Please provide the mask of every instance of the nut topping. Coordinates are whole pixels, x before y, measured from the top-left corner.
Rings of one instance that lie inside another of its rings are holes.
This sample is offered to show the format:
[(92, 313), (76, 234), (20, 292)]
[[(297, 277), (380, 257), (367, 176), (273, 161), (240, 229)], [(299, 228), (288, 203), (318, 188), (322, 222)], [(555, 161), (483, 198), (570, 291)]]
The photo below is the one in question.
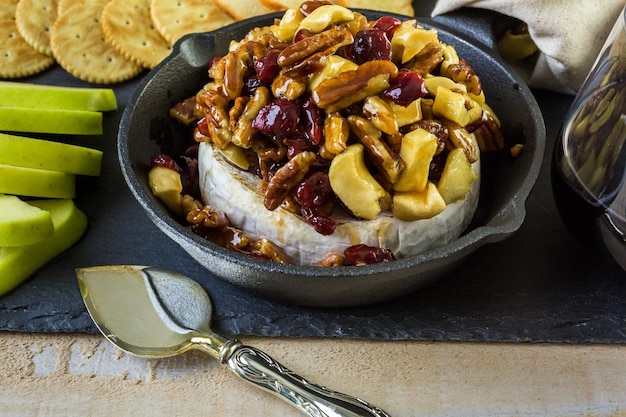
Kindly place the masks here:
[(312, 152), (306, 151), (296, 155), (280, 168), (276, 172), (269, 181), (264, 199), (264, 205), (269, 210), (274, 210), (280, 206), (287, 195), (304, 177), (307, 173), (310, 166), (316, 158), (316, 154)]
[(375, 95), (381, 92), (390, 85), (389, 80), (397, 75), (398, 69), (394, 63), (390, 61), (379, 61), (369, 61), (363, 64), (359, 65), (357, 69), (343, 72), (334, 77), (323, 80), (313, 91), (312, 96), (317, 106), (329, 112), (338, 111), (371, 96)]
[(385, 178), (388, 182), (392, 183), (396, 182), (404, 166), (403, 160), (381, 139), (382, 133), (370, 122), (366, 119), (358, 116), (349, 116), (347, 120), (352, 131), (359, 140), (365, 147), (374, 164), (378, 167)]

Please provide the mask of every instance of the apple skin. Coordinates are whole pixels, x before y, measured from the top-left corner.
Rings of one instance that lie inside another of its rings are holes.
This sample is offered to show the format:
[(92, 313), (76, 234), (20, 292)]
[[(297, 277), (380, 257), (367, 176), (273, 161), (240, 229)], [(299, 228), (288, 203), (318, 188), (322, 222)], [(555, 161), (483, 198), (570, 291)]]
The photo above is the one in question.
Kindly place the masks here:
[(71, 199), (32, 200), (30, 204), (50, 212), (54, 227), (54, 232), (52, 236), (32, 245), (16, 247), (0, 247), (0, 295), (7, 293), (16, 287), (49, 261), (74, 245), (83, 235), (87, 227), (87, 216), (77, 208)]
[(75, 198), (75, 175), (56, 171), (28, 168), (0, 164), (0, 193), (34, 197), (51, 198)]
[(46, 108), (51, 109), (77, 110), (100, 111), (113, 111), (117, 109), (117, 103), (115, 94), (112, 89), (104, 88), (93, 88), (54, 86), (26, 83), (0, 81), (0, 107)]
[(46, 140), (23, 137), (0, 133), (0, 164), (2, 164), (64, 172), (72, 174), (98, 176), (101, 170), (102, 151), (84, 147)]
[(0, 131), (19, 132), (61, 134), (82, 135), (101, 135), (103, 131), (102, 123), (103, 117), (102, 113), (93, 111), (48, 109), (36, 108), (4, 107), (0, 107)]
[(54, 225), (50, 213), (47, 211), (31, 205), (15, 196), (9, 195), (0, 195), (0, 224), (0, 247), (13, 247), (30, 245), (41, 241), (51, 236), (54, 232)]

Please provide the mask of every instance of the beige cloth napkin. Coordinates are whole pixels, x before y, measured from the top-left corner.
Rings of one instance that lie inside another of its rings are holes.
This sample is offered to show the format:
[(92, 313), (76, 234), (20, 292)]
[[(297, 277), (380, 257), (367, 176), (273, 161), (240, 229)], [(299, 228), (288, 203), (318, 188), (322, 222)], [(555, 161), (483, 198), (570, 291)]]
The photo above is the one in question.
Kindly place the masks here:
[(432, 14), (436, 16), (464, 7), (487, 9), (519, 19), (527, 24), (530, 35), (540, 51), (538, 60), (525, 76), (527, 83), (532, 87), (547, 89), (572, 94), (578, 90), (592, 66), (609, 33), (620, 15), (626, 3), (624, 0), (438, 0)]

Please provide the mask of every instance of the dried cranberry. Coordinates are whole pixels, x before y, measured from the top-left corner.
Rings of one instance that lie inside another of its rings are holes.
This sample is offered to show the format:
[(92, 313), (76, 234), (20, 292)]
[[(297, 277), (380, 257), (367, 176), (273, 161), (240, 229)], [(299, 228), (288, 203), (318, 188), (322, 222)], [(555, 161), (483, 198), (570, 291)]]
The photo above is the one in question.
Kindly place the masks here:
[(332, 3), (328, 1), (322, 0), (310, 0), (312, 1), (307, 1), (303, 2), (300, 6), (300, 11), (305, 17), (321, 6), (326, 5), (331, 5)]
[(270, 84), (274, 79), (277, 75), (280, 70), (277, 60), (280, 51), (275, 49), (271, 49), (266, 55), (258, 59), (254, 63), (254, 68), (258, 78), (262, 83)]
[(301, 205), (305, 207), (318, 207), (331, 199), (332, 195), (332, 190), (327, 172), (322, 171), (317, 171), (308, 175), (296, 188), (294, 192), (294, 199)]
[(303, 121), (303, 125), (304, 132), (309, 141), (314, 145), (319, 145), (323, 136), (323, 126), (321, 112), (310, 95), (302, 104), (302, 113), (304, 114)]
[(183, 189), (183, 193), (189, 195), (193, 194), (199, 177), (198, 160), (192, 158), (184, 157), (187, 164), (184, 174)]
[(262, 133), (276, 139), (289, 138), (301, 135), (302, 134), (299, 127), (300, 115), (300, 107), (298, 103), (284, 98), (279, 98), (264, 106), (259, 112), (253, 122), (253, 127)]
[(287, 146), (287, 158), (290, 159), (296, 155), (304, 151), (317, 151), (308, 140), (303, 137), (299, 138), (287, 138), (282, 141), (285, 146)]
[(310, 225), (319, 233), (323, 235), (331, 235), (334, 233), (336, 225), (335, 221), (327, 217), (320, 215), (315, 208), (309, 207), (302, 207), (301, 212), (306, 222)]
[(177, 172), (182, 172), (182, 170), (173, 158), (168, 155), (164, 154), (158, 154), (153, 156), (151, 160), (151, 167), (156, 168), (154, 167), (159, 167), (168, 168), (173, 170)]
[(402, 106), (407, 106), (415, 100), (428, 94), (425, 86), (423, 77), (418, 73), (405, 68), (399, 70), (398, 74), (391, 82), (389, 87), (382, 92), (383, 96), (391, 100), (395, 103)]
[(244, 79), (244, 87), (242, 90), (242, 96), (252, 97), (260, 86), (264, 85), (256, 75), (251, 76)]
[(383, 30), (387, 36), (388, 39), (391, 40), (395, 32), (402, 22), (398, 19), (390, 16), (383, 16), (376, 21), (373, 27), (377, 29)]
[(393, 261), (395, 258), (392, 252), (388, 249), (370, 246), (363, 244), (360, 244), (351, 246), (344, 250), (344, 255), (347, 261), (352, 265), (367, 265)]
[(354, 41), (350, 51), (350, 56), (353, 61), (359, 65), (369, 61), (378, 60), (391, 60), (392, 54), (391, 44), (384, 31), (376, 28), (360, 30), (354, 37)]
[(310, 30), (306, 29), (299, 29), (294, 36), (293, 42), (296, 43), (306, 38), (313, 36), (314, 34), (315, 33)]
[(187, 148), (186, 148), (184, 152), (184, 156), (191, 158), (197, 159), (198, 155), (199, 147), (199, 143), (193, 143)]

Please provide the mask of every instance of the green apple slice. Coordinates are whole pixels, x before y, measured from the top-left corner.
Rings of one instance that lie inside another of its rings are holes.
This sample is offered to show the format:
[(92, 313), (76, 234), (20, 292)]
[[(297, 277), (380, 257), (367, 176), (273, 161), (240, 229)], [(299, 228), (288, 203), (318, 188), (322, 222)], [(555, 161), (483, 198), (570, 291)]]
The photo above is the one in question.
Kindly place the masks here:
[(75, 198), (75, 175), (57, 171), (29, 168), (0, 164), (0, 193), (35, 197), (50, 198)]
[(90, 88), (55, 86), (41, 85), (37, 84), (0, 81), (0, 107), (46, 108), (51, 109), (79, 110), (100, 111), (112, 111), (117, 109), (117, 103), (115, 94), (112, 89), (104, 88)]
[(52, 259), (68, 249), (76, 243), (84, 233), (87, 227), (87, 216), (77, 208), (72, 199), (53, 199), (49, 200), (31, 201), (30, 204), (50, 213), (54, 227), (54, 232), (52, 236), (32, 245), (16, 247), (0, 247), (0, 295), (4, 294), (16, 287), (33, 273)]
[(54, 227), (50, 213), (47, 211), (31, 205), (15, 196), (9, 195), (0, 195), (0, 239), (0, 247), (13, 247), (30, 245), (41, 241), (51, 236), (54, 231)]
[(94, 149), (52, 141), (23, 137), (0, 133), (0, 164), (2, 164), (64, 172), (73, 174), (99, 176), (101, 169), (102, 151)]
[(93, 111), (48, 109), (34, 108), (6, 107), (0, 107), (0, 131), (40, 133), (63, 134), (90, 135), (100, 135), (103, 133), (102, 122), (103, 118), (102, 113)]

